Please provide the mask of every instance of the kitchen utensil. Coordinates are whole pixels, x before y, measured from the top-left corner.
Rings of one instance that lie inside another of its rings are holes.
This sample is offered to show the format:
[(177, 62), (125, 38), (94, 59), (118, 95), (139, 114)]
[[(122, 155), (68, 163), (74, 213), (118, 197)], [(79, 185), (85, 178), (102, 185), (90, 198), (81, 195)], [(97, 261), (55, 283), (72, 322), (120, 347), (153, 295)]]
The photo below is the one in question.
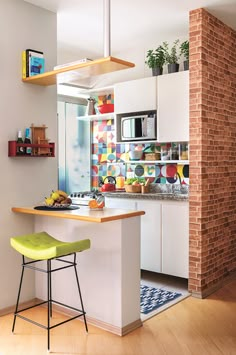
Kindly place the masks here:
[[(116, 188), (116, 180), (115, 178), (111, 176), (108, 176), (104, 179), (103, 184), (101, 188), (101, 191), (106, 192), (110, 191), (114, 191)], [(109, 182), (104, 182), (107, 180)]]
[(90, 97), (86, 100), (88, 101), (86, 112), (86, 115), (92, 115), (96, 114), (95, 108), (96, 100), (94, 98)]

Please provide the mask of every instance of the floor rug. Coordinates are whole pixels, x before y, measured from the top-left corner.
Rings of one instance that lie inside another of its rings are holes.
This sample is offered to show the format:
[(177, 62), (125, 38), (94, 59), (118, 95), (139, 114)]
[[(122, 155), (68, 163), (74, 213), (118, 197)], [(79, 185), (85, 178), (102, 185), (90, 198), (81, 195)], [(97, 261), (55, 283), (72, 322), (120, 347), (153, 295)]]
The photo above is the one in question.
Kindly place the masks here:
[(141, 285), (140, 288), (140, 302), (141, 314), (145, 314), (145, 315), (153, 311), (169, 302), (170, 302), (179, 297), (183, 295), (181, 293), (173, 292), (167, 290), (162, 288), (156, 288), (143, 285)]

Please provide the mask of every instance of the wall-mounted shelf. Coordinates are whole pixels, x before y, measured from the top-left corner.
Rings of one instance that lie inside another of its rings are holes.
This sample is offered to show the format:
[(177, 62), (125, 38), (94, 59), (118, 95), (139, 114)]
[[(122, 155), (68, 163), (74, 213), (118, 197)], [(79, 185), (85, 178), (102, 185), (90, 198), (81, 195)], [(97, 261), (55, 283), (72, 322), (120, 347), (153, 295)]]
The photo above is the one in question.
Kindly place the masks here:
[(90, 115), (77, 117), (78, 120), (90, 121), (103, 120), (107, 120), (114, 119), (115, 115), (115, 114), (113, 111), (112, 113), (100, 114)]
[(128, 160), (130, 161), (125, 161), (126, 165), (127, 163), (134, 164), (144, 163), (153, 164), (185, 164), (183, 165), (189, 164), (189, 160)]
[(83, 77), (88, 77), (100, 75), (115, 71), (131, 68), (136, 65), (133, 63), (109, 56), (104, 58), (99, 59), (89, 62), (83, 63), (62, 68), (51, 71), (41, 74), (29, 77), (22, 79), (23, 82), (28, 83), (45, 86), (53, 85), (57, 84), (57, 81), (62, 82), (66, 82), (75, 81), (76, 76), (80, 79)]
[[(11, 157), (55, 157), (55, 143), (41, 144), (28, 144), (18, 143), (15, 141), (9, 141), (8, 144), (8, 156)], [(31, 155), (27, 154), (17, 154), (17, 148), (19, 147), (24, 147), (22, 148), (31, 147), (32, 149), (32, 153)]]

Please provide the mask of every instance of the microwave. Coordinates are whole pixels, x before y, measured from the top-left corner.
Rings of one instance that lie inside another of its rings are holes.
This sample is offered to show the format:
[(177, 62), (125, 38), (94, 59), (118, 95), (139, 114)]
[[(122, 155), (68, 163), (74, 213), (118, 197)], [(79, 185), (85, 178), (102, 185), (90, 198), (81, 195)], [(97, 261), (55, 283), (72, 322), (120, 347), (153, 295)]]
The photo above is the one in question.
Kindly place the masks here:
[(120, 123), (121, 121), (121, 141), (140, 141), (155, 140), (157, 139), (156, 130), (156, 114), (152, 113), (153, 114), (147, 114), (132, 116), (122, 117)]

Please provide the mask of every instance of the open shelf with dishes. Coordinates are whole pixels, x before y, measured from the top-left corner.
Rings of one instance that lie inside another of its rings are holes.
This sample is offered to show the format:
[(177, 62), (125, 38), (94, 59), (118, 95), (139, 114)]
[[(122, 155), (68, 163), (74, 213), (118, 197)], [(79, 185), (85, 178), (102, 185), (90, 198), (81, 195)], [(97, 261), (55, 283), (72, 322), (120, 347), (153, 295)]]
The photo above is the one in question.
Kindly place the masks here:
[[(39, 144), (32, 144), (18, 143), (15, 141), (8, 141), (8, 156), (11, 157), (55, 157), (55, 143)], [(19, 147), (23, 147), (25, 151), (26, 147), (30, 147), (33, 153), (29, 154), (19, 154), (18, 155), (17, 150)]]

